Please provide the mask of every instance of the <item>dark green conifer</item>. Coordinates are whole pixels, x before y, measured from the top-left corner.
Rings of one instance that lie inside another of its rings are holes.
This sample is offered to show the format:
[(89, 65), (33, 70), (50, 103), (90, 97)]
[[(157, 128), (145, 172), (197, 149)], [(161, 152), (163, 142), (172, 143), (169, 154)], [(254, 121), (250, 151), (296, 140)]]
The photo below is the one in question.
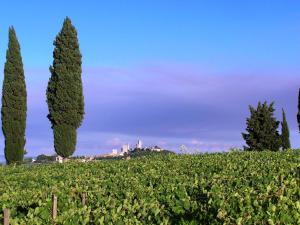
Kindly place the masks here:
[(8, 48), (6, 54), (6, 60), (4, 68), (4, 77), (2, 91), (2, 107), (1, 111), (2, 121), (2, 129), (5, 139), (5, 147), (4, 151), (7, 164), (15, 163), (19, 163), (23, 161), (24, 154), (26, 121), (27, 103), (27, 97), (25, 80), (22, 59), (20, 50), (20, 46), (14, 28), (10, 26), (9, 31), (9, 39)]
[(280, 122), (276, 120), (273, 114), (275, 110), (273, 106), (274, 105), (273, 101), (269, 106), (266, 101), (262, 104), (259, 102), (256, 110), (253, 106), (249, 106), (251, 116), (247, 120), (247, 126), (246, 131), (249, 133), (241, 133), (246, 142), (247, 146), (244, 146), (244, 149), (250, 151), (263, 151), (265, 150), (278, 151), (280, 147), (281, 143), (281, 139), (278, 130), (277, 130)]
[(62, 29), (56, 37), (54, 44), (55, 48), (53, 54), (53, 64), (50, 68), (51, 76), (48, 83), (47, 94), (47, 100), (49, 111), (48, 117), (51, 122), (54, 136), (54, 147), (57, 154), (63, 157), (68, 157), (74, 153), (76, 146), (77, 129), (81, 124), (84, 114), (84, 102), (81, 75), (82, 71), (81, 66), (81, 55), (77, 36), (77, 32), (70, 19), (67, 17), (64, 21)]
[(281, 135), (282, 148), (283, 150), (290, 149), (291, 147), (289, 136), (289, 130), (284, 109), (282, 109), (282, 119), (281, 126), (282, 130)]

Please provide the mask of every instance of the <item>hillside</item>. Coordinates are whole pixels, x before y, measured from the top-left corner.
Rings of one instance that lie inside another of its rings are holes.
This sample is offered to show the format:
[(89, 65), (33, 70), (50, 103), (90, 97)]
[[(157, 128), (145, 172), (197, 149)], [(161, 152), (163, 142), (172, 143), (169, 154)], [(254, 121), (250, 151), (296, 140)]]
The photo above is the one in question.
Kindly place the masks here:
[[(129, 160), (99, 161), (85, 163), (73, 162), (62, 164), (54, 164), (29, 166), (23, 165), (16, 167), (8, 166), (0, 167), (0, 208), (10, 208), (13, 224), (51, 224), (52, 195), (56, 195), (58, 199), (58, 207), (57, 224), (87, 224), (213, 224), (300, 224), (300, 150), (283, 152), (242, 152), (207, 154), (191, 155), (180, 155), (170, 154), (133, 158)], [(86, 195), (84, 203), (82, 201), (82, 194)]]

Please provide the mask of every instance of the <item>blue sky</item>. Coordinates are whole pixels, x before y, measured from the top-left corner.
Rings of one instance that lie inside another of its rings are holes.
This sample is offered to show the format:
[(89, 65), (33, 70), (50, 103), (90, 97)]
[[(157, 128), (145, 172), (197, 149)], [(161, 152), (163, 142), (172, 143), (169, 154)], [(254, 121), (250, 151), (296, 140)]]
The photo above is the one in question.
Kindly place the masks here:
[[(2, 83), (7, 41), (7, 32), (10, 25), (15, 27), (21, 46), (28, 92), (27, 150), (31, 156), (43, 153), (53, 154), (52, 135), (49, 122), (46, 118), (47, 108), (45, 101), (45, 91), (50, 74), (48, 68), (52, 61), (53, 41), (60, 29), (65, 16), (69, 16), (77, 29), (83, 60), (83, 77), (86, 106), (86, 116), (78, 135), (78, 144), (76, 154), (95, 154), (109, 151), (127, 142), (134, 144), (137, 138), (141, 138), (148, 146), (157, 144), (176, 150), (182, 144), (186, 144), (191, 149), (199, 149), (204, 151), (223, 150), (232, 146), (243, 146), (241, 133), (245, 128), (245, 119), (248, 115), (248, 104), (255, 104), (260, 100), (275, 101), (278, 119), (281, 119), (280, 112), (281, 106), (286, 109), (290, 127), (293, 147), (299, 147), (300, 144), (295, 114), (297, 110), (297, 95), (300, 82), (300, 1), (263, 0), (241, 1), (226, 0), (212, 1), (88, 1), (23, 1), (15, 2), (2, 0), (0, 10), (0, 83)], [(0, 140), (3, 147), (3, 135)]]

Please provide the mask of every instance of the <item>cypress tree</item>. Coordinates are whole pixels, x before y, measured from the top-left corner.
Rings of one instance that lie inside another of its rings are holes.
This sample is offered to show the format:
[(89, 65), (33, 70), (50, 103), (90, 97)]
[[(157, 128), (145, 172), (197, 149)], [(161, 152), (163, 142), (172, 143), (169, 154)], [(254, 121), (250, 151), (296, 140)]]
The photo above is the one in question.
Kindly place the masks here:
[(244, 146), (244, 149), (248, 151), (263, 151), (265, 150), (278, 151), (280, 147), (281, 143), (280, 134), (279, 136), (278, 127), (280, 122), (275, 119), (273, 115), (275, 110), (273, 106), (274, 105), (273, 101), (269, 106), (266, 101), (262, 104), (259, 102), (256, 109), (249, 105), (250, 112), (250, 116), (247, 120), (247, 126), (246, 131), (249, 133), (241, 133), (248, 146)]
[(291, 146), (289, 136), (289, 130), (284, 109), (282, 109), (282, 116), (281, 129), (282, 127), (281, 138), (282, 146), (283, 150), (285, 150), (291, 148)]
[(50, 68), (51, 76), (49, 80), (46, 94), (49, 112), (48, 117), (52, 125), (54, 137), (54, 147), (57, 154), (63, 157), (68, 157), (75, 152), (77, 135), (76, 130), (81, 124), (84, 114), (84, 104), (81, 75), (82, 71), (81, 66), (81, 55), (77, 36), (77, 32), (70, 19), (67, 17), (64, 22), (61, 30), (54, 41), (53, 64)]
[(10, 26), (9, 31), (9, 39), (8, 48), (6, 54), (6, 60), (4, 68), (4, 77), (2, 91), (2, 106), (1, 110), (2, 122), (2, 129), (5, 139), (5, 147), (4, 151), (7, 164), (15, 163), (19, 163), (23, 161), (24, 154), (26, 121), (27, 101), (27, 97), (25, 80), (22, 59), (20, 50), (20, 46), (14, 28)]

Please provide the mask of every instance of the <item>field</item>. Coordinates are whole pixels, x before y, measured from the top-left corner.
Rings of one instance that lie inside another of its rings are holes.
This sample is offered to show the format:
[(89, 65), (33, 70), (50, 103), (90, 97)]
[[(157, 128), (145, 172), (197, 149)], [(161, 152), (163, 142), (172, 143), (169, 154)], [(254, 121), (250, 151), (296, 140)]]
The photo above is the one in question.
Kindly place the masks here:
[[(58, 212), (56, 224), (300, 224), (300, 150), (281, 152), (239, 152), (211, 154), (150, 156), (125, 160), (102, 161), (86, 163), (70, 162), (65, 164), (9, 166), (0, 167), (0, 209), (9, 208), (11, 212), (11, 224), (52, 224), (51, 212), (53, 195), (58, 196)], [(82, 193), (86, 193), (86, 203), (82, 204)], [(4, 215), (0, 212), (0, 221)]]

